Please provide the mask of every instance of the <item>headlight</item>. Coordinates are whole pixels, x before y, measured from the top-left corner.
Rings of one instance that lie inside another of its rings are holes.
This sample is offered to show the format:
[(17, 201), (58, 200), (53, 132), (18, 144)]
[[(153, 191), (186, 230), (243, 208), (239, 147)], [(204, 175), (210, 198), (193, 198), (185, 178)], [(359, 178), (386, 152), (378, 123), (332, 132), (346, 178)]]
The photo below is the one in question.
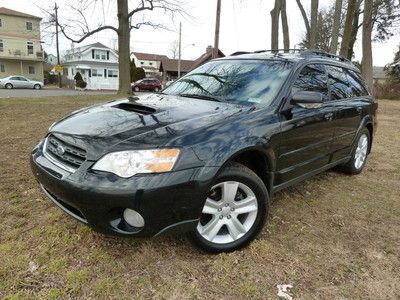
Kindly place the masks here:
[(96, 162), (92, 169), (101, 171), (110, 172), (124, 178), (127, 178), (139, 173), (157, 173), (170, 171), (172, 170), (180, 152), (178, 149), (162, 149), (158, 150), (145, 150), (125, 151), (109, 153)]

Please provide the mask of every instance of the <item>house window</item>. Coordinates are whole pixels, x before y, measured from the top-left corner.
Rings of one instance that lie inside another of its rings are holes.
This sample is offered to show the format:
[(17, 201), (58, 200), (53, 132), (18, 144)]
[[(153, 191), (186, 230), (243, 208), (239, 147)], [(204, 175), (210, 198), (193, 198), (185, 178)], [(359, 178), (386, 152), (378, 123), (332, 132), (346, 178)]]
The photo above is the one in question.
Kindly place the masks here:
[(5, 66), (6, 65), (2, 64), (0, 66), (0, 72), (5, 72)]
[(31, 74), (35, 74), (35, 70), (34, 66), (28, 66), (28, 73)]
[(103, 53), (101, 56), (102, 61), (103, 60), (106, 60), (106, 55)]
[(26, 22), (26, 28), (28, 31), (32, 31), (32, 22)]
[(149, 62), (149, 65), (152, 66), (154, 64), (151, 62)]
[(28, 54), (33, 54), (33, 42), (27, 42), (27, 50)]
[(102, 77), (102, 73), (101, 70), (93, 69), (91, 71), (91, 76), (94, 77)]
[(0, 27), (2, 27), (2, 19), (0, 19)]
[(116, 70), (108, 70), (108, 77), (118, 77), (118, 71)]
[(141, 65), (145, 65), (144, 64), (143, 60), (141, 63), (140, 61)]
[(0, 39), (0, 52), (3, 52), (4, 50), (3, 40)]

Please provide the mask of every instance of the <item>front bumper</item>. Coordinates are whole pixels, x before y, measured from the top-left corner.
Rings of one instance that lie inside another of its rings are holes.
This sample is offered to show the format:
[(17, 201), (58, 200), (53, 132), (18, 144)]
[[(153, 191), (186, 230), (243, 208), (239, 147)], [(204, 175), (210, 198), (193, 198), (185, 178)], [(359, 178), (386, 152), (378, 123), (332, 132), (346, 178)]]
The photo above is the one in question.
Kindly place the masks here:
[[(135, 176), (127, 179), (121, 178), (115, 175), (91, 171), (90, 167), (94, 162), (87, 161), (77, 170), (73, 173), (69, 173), (51, 162), (43, 156), (41, 143), (33, 151), (31, 157), (31, 167), (34, 175), (39, 182), (46, 195), (58, 206), (74, 218), (90, 226), (96, 230), (104, 233), (135, 236), (152, 236), (167, 232), (193, 230), (196, 226), (210, 186), (219, 168), (209, 167), (200, 167), (166, 173)], [(139, 229), (129, 226), (122, 217), (125, 208), (130, 208), (140, 213), (145, 221), (145, 226)]]

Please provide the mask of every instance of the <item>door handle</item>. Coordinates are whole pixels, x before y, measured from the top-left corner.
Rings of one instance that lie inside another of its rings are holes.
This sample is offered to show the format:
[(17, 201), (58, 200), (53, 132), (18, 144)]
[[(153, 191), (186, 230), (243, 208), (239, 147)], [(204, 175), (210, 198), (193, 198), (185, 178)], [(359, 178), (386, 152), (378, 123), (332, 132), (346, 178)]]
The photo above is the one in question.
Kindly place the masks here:
[(334, 120), (333, 119), (334, 113), (332, 112), (328, 113), (327, 112), (324, 116), (325, 120), (330, 121)]

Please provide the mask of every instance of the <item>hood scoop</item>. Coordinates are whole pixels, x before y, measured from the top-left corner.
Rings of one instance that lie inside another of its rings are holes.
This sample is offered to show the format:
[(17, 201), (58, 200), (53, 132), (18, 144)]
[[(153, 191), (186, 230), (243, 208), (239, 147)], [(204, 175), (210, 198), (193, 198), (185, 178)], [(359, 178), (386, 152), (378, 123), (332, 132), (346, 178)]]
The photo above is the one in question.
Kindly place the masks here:
[(143, 115), (147, 115), (152, 114), (156, 112), (156, 109), (155, 109), (151, 107), (145, 106), (130, 102), (126, 103), (120, 103), (114, 106), (113, 107), (127, 111), (130, 111), (138, 113)]

